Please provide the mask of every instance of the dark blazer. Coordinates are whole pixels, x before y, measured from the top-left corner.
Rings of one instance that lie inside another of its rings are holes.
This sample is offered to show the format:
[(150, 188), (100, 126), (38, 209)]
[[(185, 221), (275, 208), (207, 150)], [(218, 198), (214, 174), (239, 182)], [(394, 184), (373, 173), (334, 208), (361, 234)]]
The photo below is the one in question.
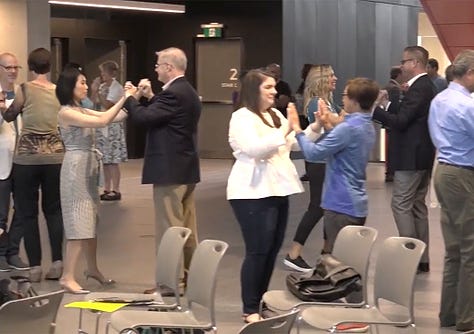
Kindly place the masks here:
[(148, 127), (142, 178), (142, 183), (162, 185), (194, 184), (200, 182), (199, 158), (197, 144), (197, 128), (201, 110), (201, 103), (195, 90), (184, 77), (177, 79), (165, 90), (154, 96), (147, 105), (141, 105), (134, 97), (129, 97), (125, 102), (124, 106), (129, 112), (130, 120), (135, 123)]
[(413, 83), (405, 94), (399, 106), (395, 103), (390, 105), (388, 112), (378, 107), (374, 111), (373, 118), (391, 128), (391, 139), (393, 143), (390, 148), (393, 150), (393, 170), (423, 170), (432, 169), (435, 154), (435, 150), (430, 137), (427, 124), (430, 104), (436, 93), (436, 89), (428, 75), (423, 75)]

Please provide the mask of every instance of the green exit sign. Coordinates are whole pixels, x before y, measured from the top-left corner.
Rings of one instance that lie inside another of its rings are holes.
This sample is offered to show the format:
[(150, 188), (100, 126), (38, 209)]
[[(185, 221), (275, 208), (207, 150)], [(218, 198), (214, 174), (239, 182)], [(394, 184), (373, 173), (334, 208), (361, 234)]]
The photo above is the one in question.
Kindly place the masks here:
[(215, 23), (211, 23), (209, 24), (205, 24), (201, 25), (201, 27), (203, 30), (204, 37), (222, 37), (223, 24)]

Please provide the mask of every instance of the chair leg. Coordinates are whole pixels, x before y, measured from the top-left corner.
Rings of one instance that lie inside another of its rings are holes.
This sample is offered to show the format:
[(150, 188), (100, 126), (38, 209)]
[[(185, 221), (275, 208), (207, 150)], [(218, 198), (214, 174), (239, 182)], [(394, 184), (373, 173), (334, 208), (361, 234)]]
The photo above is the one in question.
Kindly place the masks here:
[(96, 334), (100, 333), (99, 332), (99, 324), (102, 313), (103, 312), (97, 312), (96, 317), (95, 333)]
[(300, 328), (302, 319), (302, 316), (300, 315), (298, 315), (296, 320), (296, 324), (297, 334), (301, 333), (300, 332)]
[(259, 307), (259, 314), (260, 318), (262, 316), (263, 308), (263, 300), (260, 300)]
[(78, 330), (78, 334), (86, 334), (88, 333), (84, 331), (83, 329), (82, 331), (82, 325), (83, 313), (83, 309), (79, 309), (79, 319)]

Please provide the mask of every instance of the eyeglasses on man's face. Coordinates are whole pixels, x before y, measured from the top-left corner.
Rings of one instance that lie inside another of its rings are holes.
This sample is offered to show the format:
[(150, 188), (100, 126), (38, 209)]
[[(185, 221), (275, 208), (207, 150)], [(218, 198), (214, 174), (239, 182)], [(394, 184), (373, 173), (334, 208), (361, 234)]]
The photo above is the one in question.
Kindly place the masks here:
[(0, 67), (4, 68), (7, 71), (17, 71), (23, 67), (19, 66), (5, 66), (1, 64), (0, 63)]
[(409, 61), (413, 61), (416, 59), (412, 58), (407, 58), (409, 59), (402, 59), (400, 62), (401, 65), (403, 65), (407, 62)]
[(170, 65), (167, 63), (156, 63), (155, 66), (155, 68), (157, 68), (163, 65)]

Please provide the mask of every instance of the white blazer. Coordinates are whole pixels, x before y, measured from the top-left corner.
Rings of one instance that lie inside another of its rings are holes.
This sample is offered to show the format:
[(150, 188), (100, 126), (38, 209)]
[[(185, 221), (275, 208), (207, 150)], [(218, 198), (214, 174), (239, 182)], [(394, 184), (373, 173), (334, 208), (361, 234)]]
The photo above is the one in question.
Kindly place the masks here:
[[(12, 167), (13, 155), (15, 147), (16, 139), (16, 135), (15, 122), (5, 122), (0, 112), (0, 180), (6, 180), (10, 175)], [(9, 107), (12, 103), (14, 99), (6, 99), (6, 106)], [(20, 122), (16, 123), (20, 125)], [(2, 91), (1, 86), (0, 91)]]
[[(290, 151), (299, 149), (298, 145), (293, 132), (285, 137), (288, 130), (288, 120), (276, 109), (272, 109), (279, 117), (282, 124), (280, 128), (273, 128), (266, 125), (260, 117), (246, 108), (241, 108), (233, 113), (229, 125), (229, 142), (236, 160), (229, 175), (227, 187), (227, 199), (258, 199), (273, 196), (285, 196), (296, 193), (300, 193), (304, 191), (295, 167), (290, 158)], [(314, 141), (321, 134), (313, 132), (309, 126), (304, 132)], [(271, 117), (267, 112), (263, 115), (269, 123), (273, 124)]]

